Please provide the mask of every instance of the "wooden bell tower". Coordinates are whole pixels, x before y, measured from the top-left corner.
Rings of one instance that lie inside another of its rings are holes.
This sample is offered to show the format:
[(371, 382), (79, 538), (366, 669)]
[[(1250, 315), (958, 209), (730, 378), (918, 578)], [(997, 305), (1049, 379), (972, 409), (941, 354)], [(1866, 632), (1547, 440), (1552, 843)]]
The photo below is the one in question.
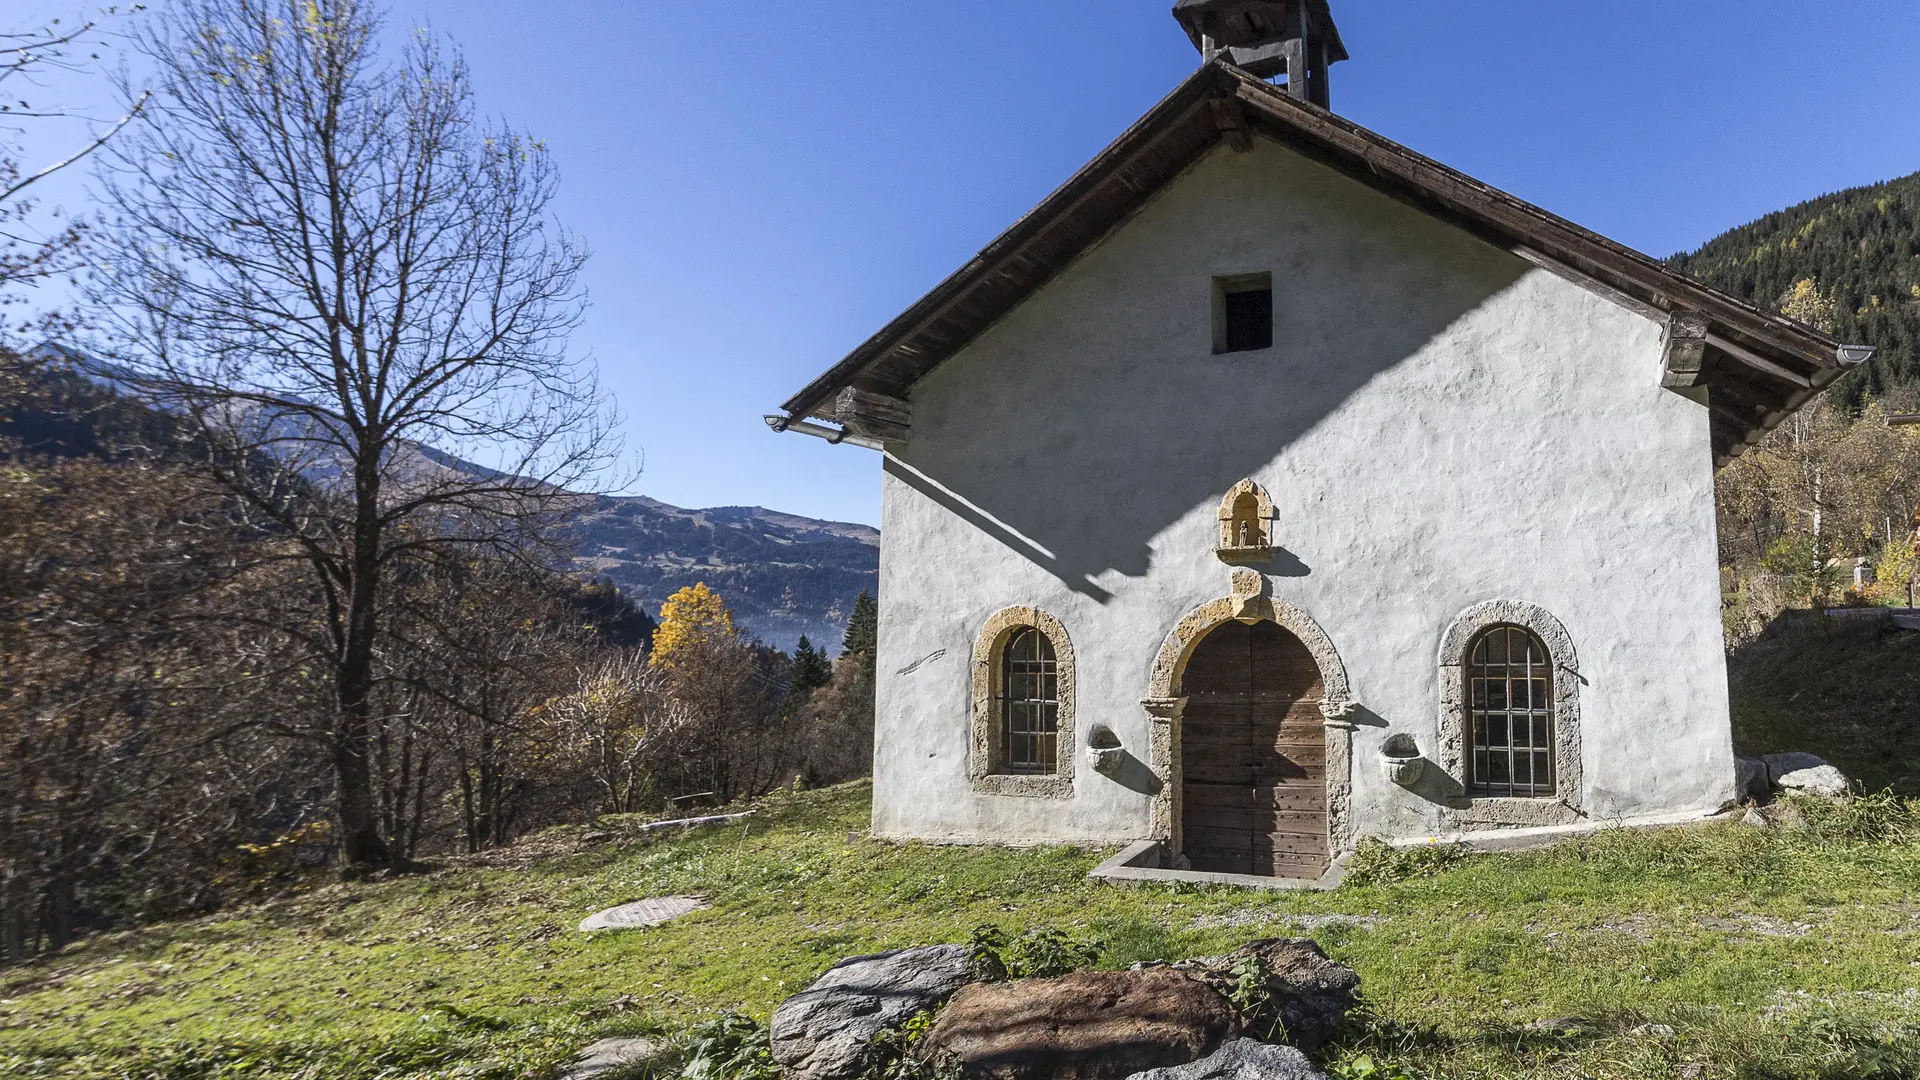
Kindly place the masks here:
[(1330, 110), (1329, 66), (1348, 57), (1326, 0), (1178, 0), (1172, 12), (1206, 61), (1221, 59), (1265, 80), (1285, 76), (1288, 93), (1299, 99)]

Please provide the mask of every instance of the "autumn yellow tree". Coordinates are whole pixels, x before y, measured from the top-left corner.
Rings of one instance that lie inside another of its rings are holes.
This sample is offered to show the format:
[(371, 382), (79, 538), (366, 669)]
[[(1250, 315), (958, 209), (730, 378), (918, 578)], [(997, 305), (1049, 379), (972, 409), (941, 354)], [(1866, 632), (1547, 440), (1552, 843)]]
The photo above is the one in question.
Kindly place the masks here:
[(716, 645), (732, 640), (736, 635), (731, 612), (719, 596), (701, 582), (677, 591), (663, 604), (653, 642), (651, 661), (653, 666), (670, 671), (683, 667), (695, 657), (706, 656)]
[[(1904, 539), (1899, 525), (1913, 515), (1920, 488), (1920, 441), (1909, 428), (1889, 426), (1889, 415), (1912, 410), (1912, 391), (1898, 390), (1886, 400), (1872, 400), (1852, 411), (1823, 396), (1806, 405), (1721, 470), (1717, 478), (1721, 559), (1739, 580), (1738, 600), (1727, 608), (1729, 640), (1738, 641), (1753, 635), (1787, 605), (1825, 606), (1840, 599), (1850, 580), (1851, 559), (1879, 557), (1881, 590), (1889, 598), (1902, 593), (1912, 569), (1901, 557)], [(1778, 299), (1782, 313), (1827, 332), (1833, 325), (1833, 301), (1804, 278)]]

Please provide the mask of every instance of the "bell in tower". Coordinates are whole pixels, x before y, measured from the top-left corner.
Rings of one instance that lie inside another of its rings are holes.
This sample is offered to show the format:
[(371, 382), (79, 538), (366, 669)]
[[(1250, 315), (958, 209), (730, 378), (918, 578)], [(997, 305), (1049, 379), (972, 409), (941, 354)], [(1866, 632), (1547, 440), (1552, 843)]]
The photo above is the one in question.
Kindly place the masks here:
[(1329, 66), (1348, 57), (1326, 0), (1178, 0), (1172, 12), (1207, 62), (1220, 58), (1258, 77), (1270, 80), (1285, 75), (1287, 91), (1294, 97), (1330, 109)]

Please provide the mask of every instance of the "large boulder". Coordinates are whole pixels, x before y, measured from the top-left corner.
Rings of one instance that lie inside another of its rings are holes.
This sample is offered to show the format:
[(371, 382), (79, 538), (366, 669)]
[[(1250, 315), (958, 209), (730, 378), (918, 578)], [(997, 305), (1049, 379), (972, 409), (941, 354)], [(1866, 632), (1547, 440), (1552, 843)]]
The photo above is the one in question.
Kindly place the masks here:
[(1796, 770), (1780, 774), (1774, 782), (1781, 791), (1809, 795), (1832, 800), (1843, 800), (1851, 794), (1852, 786), (1848, 778), (1836, 768), (1830, 765), (1821, 765)]
[(1148, 1070), (1134, 1074), (1127, 1080), (1328, 1080), (1327, 1075), (1297, 1048), (1262, 1043), (1251, 1039), (1242, 1038), (1229, 1041), (1213, 1054), (1189, 1064)]
[(1823, 758), (1807, 753), (1791, 752), (1767, 755), (1761, 759), (1766, 768), (1770, 786), (1777, 789), (1781, 777), (1792, 772), (1820, 767), (1828, 764)]
[(968, 1077), (991, 1077), (997, 1080), (1117, 1080), (1145, 1070), (1187, 1064), (1210, 1054), (1236, 1032), (1236, 1018), (1231, 1004), (1205, 983), (1168, 968), (1127, 971), (1085, 971), (1054, 978), (971, 985), (958, 992), (923, 1041), (928, 1056), (956, 1058)]
[(770, 1022), (771, 1053), (792, 1080), (850, 1080), (861, 1075), (872, 1062), (871, 1040), (879, 1031), (900, 1026), (920, 1011), (934, 1009), (971, 980), (966, 946), (942, 944), (845, 959), (777, 1007)]
[(1275, 1039), (1309, 1051), (1316, 1050), (1335, 1034), (1347, 1012), (1356, 1005), (1360, 978), (1355, 971), (1331, 960), (1312, 939), (1275, 938), (1252, 941), (1229, 954), (1184, 961), (1168, 966), (1203, 980), (1223, 995), (1231, 993), (1251, 960), (1266, 972), (1266, 1002), (1255, 1015), (1244, 1018), (1248, 1030), (1263, 1037), (1271, 1031)]

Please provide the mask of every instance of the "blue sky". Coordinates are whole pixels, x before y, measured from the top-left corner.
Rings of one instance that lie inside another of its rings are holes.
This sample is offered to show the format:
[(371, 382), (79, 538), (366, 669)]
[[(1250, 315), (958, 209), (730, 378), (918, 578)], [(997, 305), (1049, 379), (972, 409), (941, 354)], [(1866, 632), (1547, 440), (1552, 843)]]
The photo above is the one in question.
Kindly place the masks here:
[[(758, 419), (953, 270), (1122, 131), (1199, 62), (1162, 0), (820, 0), (723, 5), (682, 0), (398, 0), (395, 23), (428, 22), (467, 51), (481, 108), (549, 141), (565, 178), (558, 212), (595, 252), (586, 277), (594, 304), (574, 343), (595, 357), (628, 418), (627, 445), (645, 464), (631, 490), (684, 506), (754, 504), (820, 517), (877, 523), (879, 464), (876, 454), (767, 431)], [(1907, 0), (1683, 0), (1570, 3), (1544, 0), (1332, 0), (1353, 60), (1334, 68), (1333, 105), (1343, 116), (1655, 256), (1690, 247), (1763, 213), (1836, 189), (1920, 171), (1920, 5)]]

